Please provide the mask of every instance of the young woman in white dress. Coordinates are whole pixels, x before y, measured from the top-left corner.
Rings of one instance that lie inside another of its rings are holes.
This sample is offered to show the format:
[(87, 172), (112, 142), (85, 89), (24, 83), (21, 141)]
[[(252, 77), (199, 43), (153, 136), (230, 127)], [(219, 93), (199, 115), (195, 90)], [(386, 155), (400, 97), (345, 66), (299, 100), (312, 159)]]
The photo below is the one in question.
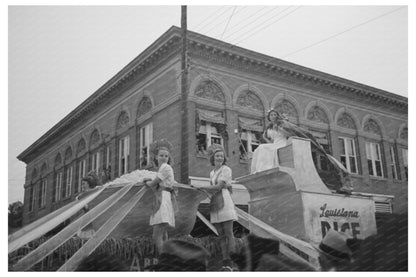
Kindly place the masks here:
[(153, 143), (150, 147), (150, 151), (156, 156), (155, 163), (158, 167), (158, 171), (156, 177), (152, 180), (144, 180), (144, 185), (150, 187), (154, 193), (153, 212), (150, 218), (150, 225), (153, 226), (153, 240), (157, 250), (160, 254), (164, 242), (168, 240), (168, 234), (167, 232), (169, 227), (175, 228), (176, 193), (173, 187), (174, 182), (174, 174), (171, 165), (171, 160), (170, 153), (172, 146), (167, 140), (162, 139)]
[(237, 220), (237, 216), (231, 196), (232, 189), (231, 188), (232, 172), (231, 168), (226, 165), (226, 158), (224, 149), (221, 145), (213, 144), (208, 150), (211, 165), (215, 167), (210, 173), (210, 185), (201, 187), (200, 188), (205, 190), (211, 195), (210, 208), (210, 221), (216, 228), (219, 234), (223, 263), (222, 271), (232, 271), (231, 264), (230, 253), (235, 250), (235, 243), (233, 233), (233, 221)]
[(254, 173), (278, 167), (279, 163), (277, 151), (278, 149), (286, 146), (289, 134), (283, 130), (280, 126), (280, 122), (281, 116), (276, 110), (270, 110), (268, 113), (267, 118), (270, 122), (270, 123), (263, 134), (263, 137), (267, 143), (259, 145), (254, 152), (251, 164), (251, 173)]

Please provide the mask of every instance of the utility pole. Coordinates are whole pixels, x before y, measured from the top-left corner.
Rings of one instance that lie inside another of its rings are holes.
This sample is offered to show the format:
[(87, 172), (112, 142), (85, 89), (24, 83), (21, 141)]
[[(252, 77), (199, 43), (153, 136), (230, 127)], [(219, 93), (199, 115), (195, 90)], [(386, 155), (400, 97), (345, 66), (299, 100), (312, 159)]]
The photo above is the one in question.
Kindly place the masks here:
[(181, 8), (181, 30), (182, 40), (181, 63), (181, 136), (180, 169), (181, 175), (180, 179), (181, 183), (188, 183), (189, 179), (189, 139), (188, 116), (187, 102), (188, 98), (188, 74), (187, 51), (187, 6), (183, 5)]

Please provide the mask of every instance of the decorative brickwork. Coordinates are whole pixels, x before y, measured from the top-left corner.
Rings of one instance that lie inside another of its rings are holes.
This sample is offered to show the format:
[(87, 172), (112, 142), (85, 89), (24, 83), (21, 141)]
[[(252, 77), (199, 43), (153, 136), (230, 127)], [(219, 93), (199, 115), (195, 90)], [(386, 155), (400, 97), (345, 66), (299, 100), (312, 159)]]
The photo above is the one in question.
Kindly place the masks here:
[(379, 126), (375, 120), (371, 119), (368, 119), (364, 125), (364, 131), (366, 132), (373, 133), (379, 135), (381, 135), (381, 130)]
[(138, 118), (143, 115), (151, 111), (152, 107), (152, 104), (150, 98), (146, 96), (144, 96), (140, 102), (138, 106), (137, 113), (137, 118)]
[(262, 111), (264, 110), (264, 108), (260, 99), (256, 94), (251, 91), (248, 90), (241, 92), (237, 100), (237, 104), (244, 107), (248, 107), (254, 109)]
[(72, 157), (72, 149), (70, 146), (66, 149), (64, 157), (65, 161), (70, 161)]
[(212, 81), (208, 80), (209, 81), (204, 81), (199, 85), (197, 87), (195, 91), (195, 95), (199, 97), (214, 100), (220, 102), (225, 102), (225, 97), (221, 89), (217, 84)]
[(55, 167), (61, 165), (62, 161), (61, 155), (62, 154), (58, 153), (55, 158)]
[(408, 128), (406, 127), (404, 127), (400, 134), (400, 139), (407, 140), (408, 140)]
[(77, 154), (81, 153), (81, 152), (85, 151), (86, 147), (86, 144), (84, 139), (83, 138), (79, 140), (77, 147)]
[(337, 125), (342, 127), (355, 130), (356, 128), (356, 127), (355, 123), (353, 119), (349, 114), (345, 113), (341, 114), (343, 115), (340, 115), (337, 121)]
[(283, 100), (276, 104), (276, 106), (274, 107), (279, 113), (284, 114), (291, 117), (298, 117), (298, 115), (296, 109), (293, 104), (289, 101), (285, 99), (283, 99)]
[(41, 168), (41, 174), (43, 178), (45, 176), (47, 171), (47, 167), (46, 163), (43, 163), (43, 164)]
[(99, 141), (100, 140), (99, 133), (97, 129), (94, 129), (94, 130), (91, 135), (90, 140), (90, 147), (96, 145)]
[(317, 106), (313, 106), (308, 112), (307, 119), (312, 121), (321, 122), (328, 124), (329, 122), (329, 120), (324, 110), (321, 108)]
[(129, 117), (127, 113), (128, 112), (122, 111), (119, 116), (117, 122), (117, 127), (115, 128), (119, 129), (128, 125), (129, 121)]

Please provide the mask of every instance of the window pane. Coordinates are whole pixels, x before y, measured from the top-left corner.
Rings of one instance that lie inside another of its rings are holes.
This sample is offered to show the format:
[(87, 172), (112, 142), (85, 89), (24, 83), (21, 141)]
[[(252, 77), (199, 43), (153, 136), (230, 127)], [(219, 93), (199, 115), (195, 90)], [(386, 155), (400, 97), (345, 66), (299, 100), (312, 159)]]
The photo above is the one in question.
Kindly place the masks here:
[(241, 140), (240, 147), (239, 146), (240, 154), (240, 159), (242, 160), (246, 160), (248, 158), (247, 155), (247, 141), (245, 140)]
[(408, 150), (406, 149), (402, 149), (403, 158), (403, 162), (404, 166), (406, 166), (407, 168), (408, 164)]
[(221, 140), (221, 138), (217, 137), (211, 136), (211, 144), (218, 144), (222, 145)]
[(383, 174), (382, 175), (381, 163), (380, 161), (376, 161), (375, 163), (376, 167), (377, 176), (382, 176)]
[(345, 150), (345, 145), (344, 140), (343, 138), (339, 138), (339, 140), (341, 147), (341, 155), (345, 155), (346, 151)]
[(353, 140), (351, 139), (347, 139), (348, 143), (348, 155), (351, 156), (355, 156), (354, 149)]
[(371, 151), (371, 147), (369, 142), (366, 142), (366, 155), (367, 159), (371, 160), (372, 158)]
[(373, 144), (375, 149), (376, 156), (376, 160), (380, 161), (381, 160), (380, 155), (380, 148), (379, 144)]
[(356, 158), (354, 157), (349, 157), (350, 163), (350, 172), (353, 173), (359, 173), (357, 172), (356, 163)]
[(206, 153), (207, 147), (206, 138), (206, 134), (197, 134), (196, 138), (197, 148), (197, 153), (200, 154), (205, 155)]
[(345, 156), (341, 156), (340, 159), (341, 163), (344, 167), (348, 169), (347, 165), (347, 161)]
[(374, 174), (372, 160), (367, 160), (368, 162), (369, 175), (374, 176)]

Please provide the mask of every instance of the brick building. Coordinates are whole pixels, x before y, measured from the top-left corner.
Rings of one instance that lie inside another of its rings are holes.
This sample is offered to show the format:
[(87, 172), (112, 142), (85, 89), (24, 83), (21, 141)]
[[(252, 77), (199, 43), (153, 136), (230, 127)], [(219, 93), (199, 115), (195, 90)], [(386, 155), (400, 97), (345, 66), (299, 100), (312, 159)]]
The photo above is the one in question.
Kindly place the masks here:
[[(173, 156), (175, 177), (178, 181), (187, 182), (189, 177), (207, 177), (211, 168), (205, 155), (206, 147), (213, 142), (221, 143), (225, 146), (234, 178), (248, 174), (250, 164), (248, 158), (260, 142), (259, 137), (264, 127), (266, 111), (273, 107), (288, 115), (290, 121), (310, 130), (324, 147), (345, 165), (352, 174), (356, 191), (377, 194), (394, 195), (393, 208), (396, 213), (407, 211), (407, 166), (408, 100), (404, 97), (248, 50), (192, 32), (188, 32), (188, 94), (181, 98), (181, 30), (176, 27), (172, 27), (157, 40), (69, 114), (17, 157), (28, 165), (26, 169), (24, 204), (24, 224), (43, 216), (73, 200), (80, 190), (80, 180), (89, 170), (96, 170), (103, 179), (113, 179), (132, 170), (151, 168), (149, 145), (154, 139), (167, 138), (174, 146)], [(326, 166), (315, 153), (318, 170), (325, 170)], [(184, 121), (186, 128), (181, 128)]]

